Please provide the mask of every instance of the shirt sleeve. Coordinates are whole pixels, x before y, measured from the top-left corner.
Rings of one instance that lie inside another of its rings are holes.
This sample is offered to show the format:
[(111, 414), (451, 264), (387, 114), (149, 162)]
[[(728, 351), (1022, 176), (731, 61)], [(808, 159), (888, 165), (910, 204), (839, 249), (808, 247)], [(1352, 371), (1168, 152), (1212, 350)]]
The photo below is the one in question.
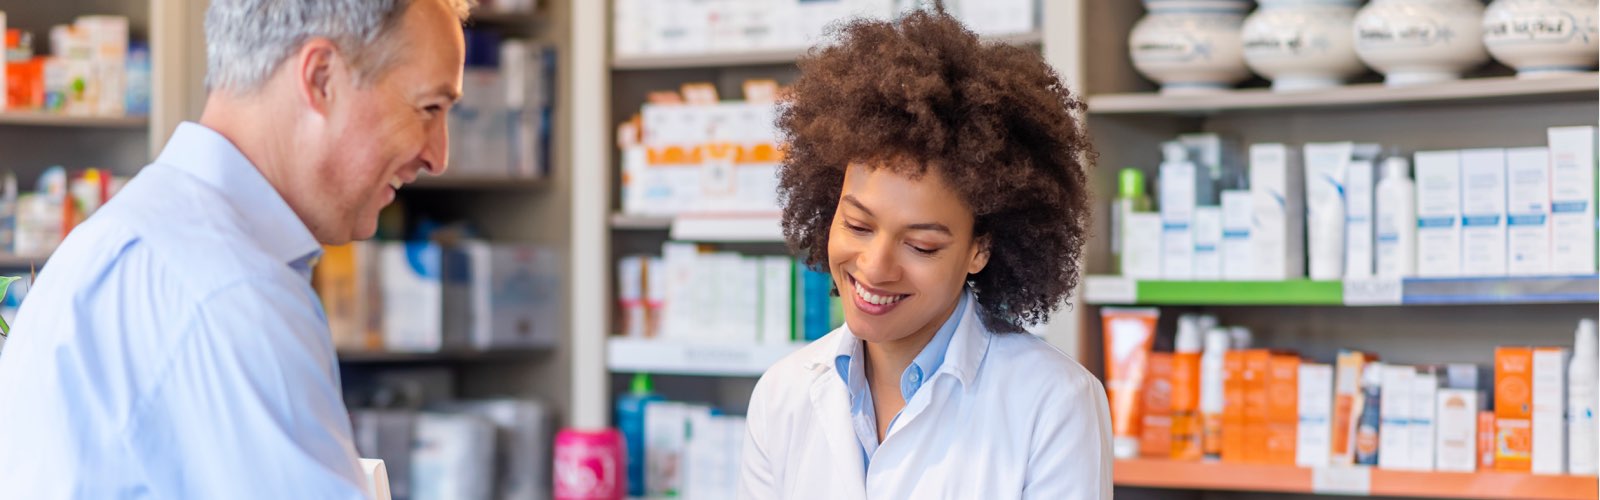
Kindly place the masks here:
[(1068, 390), (1049, 391), (1057, 396), (1047, 398), (1040, 418), (1036, 421), (1022, 498), (1038, 500), (1111, 500), (1113, 496), (1110, 408), (1099, 380), (1085, 373)]
[(771, 422), (767, 412), (762, 387), (767, 381), (763, 378), (752, 393), (747, 412), (746, 436), (741, 456), (741, 471), (738, 483), (738, 498), (742, 500), (762, 500), (779, 498), (775, 478), (764, 437), (768, 435), (767, 429)]
[(331, 340), (311, 292), (289, 289), (265, 279), (243, 282), (224, 288), (198, 304), (173, 353), (169, 365), (155, 375), (155, 384), (134, 406), (125, 437), (155, 498), (304, 499), (365, 499), (365, 479), (358, 465), (350, 425), (336, 377)]

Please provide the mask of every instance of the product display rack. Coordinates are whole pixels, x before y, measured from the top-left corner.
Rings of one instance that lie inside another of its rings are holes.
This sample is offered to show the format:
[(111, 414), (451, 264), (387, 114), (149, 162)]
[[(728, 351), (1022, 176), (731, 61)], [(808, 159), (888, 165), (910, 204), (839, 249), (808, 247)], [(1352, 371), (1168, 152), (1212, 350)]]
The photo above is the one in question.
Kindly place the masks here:
[(624, 338), (616, 337), (608, 340), (607, 347), (608, 370), (617, 373), (646, 373), (666, 375), (741, 377), (759, 377), (773, 364), (802, 347), (804, 343), (751, 345), (701, 342), (682, 342)]
[[(1161, 144), (1182, 133), (1213, 132), (1233, 141), (1243, 163), (1243, 148), (1254, 143), (1284, 143), (1296, 148), (1308, 142), (1351, 141), (1384, 144), (1386, 154), (1488, 147), (1543, 146), (1549, 126), (1595, 125), (1600, 79), (1594, 72), (1542, 79), (1517, 79), (1508, 68), (1493, 63), (1457, 81), (1404, 88), (1364, 82), (1313, 92), (1273, 93), (1258, 79), (1241, 88), (1200, 96), (1164, 95), (1134, 70), (1129, 56), (1128, 33), (1146, 12), (1140, 2), (1096, 2), (1069, 0), (1065, 24), (1073, 35), (1070, 51), (1055, 62), (1086, 102), (1088, 128), (1100, 157), (1090, 179), (1095, 196), (1094, 238), (1085, 249), (1086, 278), (1077, 300), (1078, 331), (1075, 357), (1103, 377), (1101, 307), (1112, 305), (1161, 305), (1162, 335), (1171, 335), (1170, 315), (1202, 311), (1218, 315), (1223, 323), (1249, 326), (1261, 347), (1299, 350), (1304, 357), (1327, 363), (1340, 347), (1374, 351), (1386, 361), (1405, 364), (1466, 363), (1490, 366), (1495, 345), (1507, 344), (1570, 346), (1577, 319), (1595, 316), (1600, 291), (1595, 276), (1260, 282), (1131, 280), (1112, 276), (1109, 216), (1119, 168), (1144, 169), (1148, 193), (1154, 198)], [(1246, 465), (1137, 459), (1117, 461), (1113, 481), (1120, 487), (1139, 488), (1138, 498), (1192, 498), (1200, 490), (1207, 499), (1260, 498), (1311, 499), (1317, 494), (1436, 498), (1597, 498), (1596, 478), (1493, 472), (1465, 474), (1362, 469), (1310, 470), (1287, 466)], [(1346, 307), (1356, 304), (1402, 307)]]
[(33, 112), (0, 112), (0, 125), (82, 128), (139, 129), (149, 128), (150, 120), (146, 117), (115, 117), (73, 116)]

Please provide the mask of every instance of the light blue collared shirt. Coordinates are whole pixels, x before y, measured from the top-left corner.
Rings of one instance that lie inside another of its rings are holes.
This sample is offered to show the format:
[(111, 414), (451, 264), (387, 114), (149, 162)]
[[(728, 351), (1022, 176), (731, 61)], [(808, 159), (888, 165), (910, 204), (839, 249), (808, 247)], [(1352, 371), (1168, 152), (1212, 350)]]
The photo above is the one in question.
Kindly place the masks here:
[(225, 137), (196, 123), (180, 124), (161, 156), (63, 242), (22, 304), (0, 363), (0, 497), (37, 499), (92, 498), (363, 499), (365, 478), (359, 468), (327, 323), (308, 277), (321, 249), (316, 239), (259, 171)]
[[(835, 359), (836, 367), (849, 392), (851, 403), (852, 424), (863, 449), (863, 464), (869, 466), (871, 458), (878, 446), (876, 413), (865, 375), (862, 340), (857, 339), (847, 342), (841, 342), (839, 353)], [(942, 365), (952, 339), (967, 305), (967, 293), (963, 290), (956, 308), (925, 347), (905, 370), (900, 378), (900, 389), (904, 401), (909, 402), (913, 396)], [(889, 426), (892, 430), (898, 419), (898, 413)]]

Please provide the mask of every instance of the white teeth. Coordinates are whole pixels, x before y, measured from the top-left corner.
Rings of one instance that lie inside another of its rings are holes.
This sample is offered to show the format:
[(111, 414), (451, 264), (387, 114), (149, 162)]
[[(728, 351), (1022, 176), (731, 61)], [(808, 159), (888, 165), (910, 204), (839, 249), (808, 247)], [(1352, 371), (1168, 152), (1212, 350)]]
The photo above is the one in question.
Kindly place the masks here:
[(889, 297), (877, 295), (867, 291), (862, 285), (856, 282), (855, 287), (856, 294), (863, 299), (866, 303), (877, 305), (886, 305), (894, 303), (904, 298), (903, 295)]
[(389, 185), (395, 190), (399, 190), (404, 184), (402, 181), (397, 178), (394, 178), (389, 181)]

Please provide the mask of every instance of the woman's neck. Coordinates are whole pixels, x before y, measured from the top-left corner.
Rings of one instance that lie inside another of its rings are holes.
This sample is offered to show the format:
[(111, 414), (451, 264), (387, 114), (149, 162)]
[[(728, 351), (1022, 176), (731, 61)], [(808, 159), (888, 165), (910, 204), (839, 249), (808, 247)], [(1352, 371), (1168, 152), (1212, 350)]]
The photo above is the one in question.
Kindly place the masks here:
[(913, 334), (893, 340), (881, 342), (864, 342), (868, 380), (870, 386), (878, 387), (880, 383), (890, 384), (889, 387), (899, 387), (899, 379), (901, 375), (932, 340), (954, 313), (961, 300), (958, 296), (936, 319), (921, 327)]

